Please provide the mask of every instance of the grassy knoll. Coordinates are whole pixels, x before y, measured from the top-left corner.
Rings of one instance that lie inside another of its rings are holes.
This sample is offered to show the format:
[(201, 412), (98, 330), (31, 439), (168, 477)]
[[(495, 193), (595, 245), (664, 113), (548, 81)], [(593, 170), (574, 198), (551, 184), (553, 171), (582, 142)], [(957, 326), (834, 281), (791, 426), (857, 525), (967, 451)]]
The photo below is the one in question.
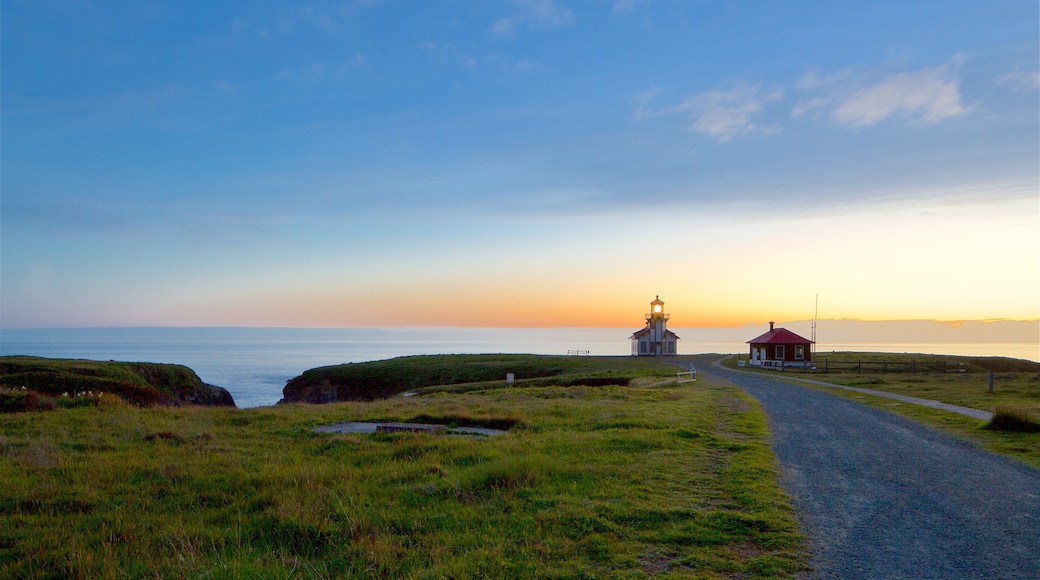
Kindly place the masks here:
[(82, 403), (97, 403), (97, 397), (104, 393), (139, 406), (179, 404), (183, 403), (234, 406), (233, 398), (225, 389), (203, 383), (192, 370), (181, 365), (111, 361), (107, 362), (76, 359), (58, 359), (24, 356), (0, 356), (0, 412), (48, 409), (56, 406), (75, 406)]
[[(700, 380), (690, 386), (645, 376), (629, 386), (536, 386), (358, 402), (238, 410), (225, 408), (104, 406), (0, 415), (0, 576), (31, 577), (478, 577), (644, 577), (792, 577), (808, 561), (788, 500), (779, 489), (764, 416), (754, 401), (735, 388)], [(313, 426), (347, 420), (407, 420), (418, 417), (514, 423), (508, 435), (483, 439), (422, 434), (318, 435)]]
[[(963, 357), (911, 354), (871, 353), (838, 353), (825, 356), (834, 360), (854, 361), (861, 360), (903, 362), (911, 360), (924, 361), (946, 359), (948, 369), (963, 369), (965, 372), (877, 372), (876, 364), (863, 373), (852, 371), (823, 373), (781, 372), (757, 369), (756, 372), (770, 373), (778, 378), (810, 378), (832, 383), (933, 400), (992, 412), (997, 407), (1007, 407), (1023, 410), (1034, 417), (1040, 417), (1040, 363), (1000, 357)], [(1008, 456), (1040, 468), (1040, 433), (1013, 433), (988, 430), (983, 422), (947, 412), (848, 391), (807, 385), (905, 415), (922, 422), (975, 442), (988, 450)], [(988, 393), (989, 370), (994, 370), (994, 393)], [(736, 358), (729, 358), (725, 364), (736, 369)], [(823, 356), (817, 355), (818, 368)]]
[(518, 386), (558, 385), (571, 386), (578, 384), (593, 386), (626, 385), (634, 378), (674, 373), (673, 369), (665, 369), (658, 363), (644, 358), (622, 357), (569, 357), (545, 355), (476, 354), (472, 355), (448, 355), (408, 356), (379, 361), (328, 366), (311, 369), (290, 380), (284, 390), (284, 402), (326, 403), (336, 401), (360, 401), (381, 399), (407, 391), (423, 392), (444, 391), (461, 392), (505, 386), (506, 373), (513, 373)]

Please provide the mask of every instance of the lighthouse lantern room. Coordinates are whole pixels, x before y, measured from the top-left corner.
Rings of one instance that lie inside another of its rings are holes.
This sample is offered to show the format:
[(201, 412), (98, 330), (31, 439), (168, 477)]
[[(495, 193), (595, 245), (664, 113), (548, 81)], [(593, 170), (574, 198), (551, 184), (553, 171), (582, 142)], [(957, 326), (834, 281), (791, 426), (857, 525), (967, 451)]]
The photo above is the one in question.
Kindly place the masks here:
[(650, 313), (645, 315), (646, 323), (645, 327), (631, 335), (632, 356), (664, 356), (677, 354), (677, 341), (679, 337), (673, 332), (666, 329), (666, 325), (670, 315), (664, 312), (664, 303), (658, 296), (650, 304)]

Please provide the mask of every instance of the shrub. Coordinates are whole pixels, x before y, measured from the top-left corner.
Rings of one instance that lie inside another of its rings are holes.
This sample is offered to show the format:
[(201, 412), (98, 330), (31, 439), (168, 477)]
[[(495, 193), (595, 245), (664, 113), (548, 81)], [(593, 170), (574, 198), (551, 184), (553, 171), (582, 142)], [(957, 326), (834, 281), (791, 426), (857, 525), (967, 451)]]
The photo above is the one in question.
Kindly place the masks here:
[(1009, 406), (997, 406), (994, 410), (992, 419), (985, 425), (986, 429), (997, 431), (1019, 432), (1030, 433), (1040, 433), (1040, 420), (1027, 410), (1019, 407)]
[(126, 407), (130, 405), (128, 402), (116, 394), (112, 393), (102, 393), (96, 397), (95, 406), (102, 407)]
[(44, 396), (32, 390), (20, 389), (12, 389), (0, 387), (0, 413), (11, 413), (31, 411), (53, 410), (55, 407), (55, 400), (49, 397)]
[(72, 409), (70, 408), (75, 408), (93, 406), (97, 406), (97, 397), (95, 397), (93, 393), (82, 393), (69, 397), (65, 397), (65, 396), (58, 398), (56, 402), (58, 407)]
[(168, 441), (174, 443), (179, 443), (183, 441), (184, 438), (170, 431), (161, 431), (159, 432), (152, 433), (143, 438), (147, 441)]

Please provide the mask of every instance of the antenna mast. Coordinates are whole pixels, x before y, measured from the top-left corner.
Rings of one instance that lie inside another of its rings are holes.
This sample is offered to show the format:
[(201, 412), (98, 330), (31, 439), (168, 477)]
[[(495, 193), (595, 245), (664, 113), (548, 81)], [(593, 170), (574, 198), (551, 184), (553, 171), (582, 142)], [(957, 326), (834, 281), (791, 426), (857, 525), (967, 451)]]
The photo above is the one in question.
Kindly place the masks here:
[(816, 328), (818, 313), (818, 292), (815, 299), (815, 307), (813, 320), (812, 327), (812, 351), (813, 359), (815, 359), (816, 351)]

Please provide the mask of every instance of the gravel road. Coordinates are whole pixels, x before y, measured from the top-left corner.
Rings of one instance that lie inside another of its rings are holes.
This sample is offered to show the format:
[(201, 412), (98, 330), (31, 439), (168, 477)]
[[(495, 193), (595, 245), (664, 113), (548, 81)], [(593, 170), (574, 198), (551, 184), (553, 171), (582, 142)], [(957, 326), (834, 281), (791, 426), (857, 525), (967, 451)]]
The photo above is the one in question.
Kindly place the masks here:
[(769, 416), (774, 448), (783, 470), (781, 484), (792, 497), (813, 551), (813, 578), (933, 578), (1040, 579), (1040, 471), (983, 451), (900, 416), (818, 391), (769, 378), (712, 367), (710, 357), (697, 360), (697, 372), (730, 380), (760, 401)]

